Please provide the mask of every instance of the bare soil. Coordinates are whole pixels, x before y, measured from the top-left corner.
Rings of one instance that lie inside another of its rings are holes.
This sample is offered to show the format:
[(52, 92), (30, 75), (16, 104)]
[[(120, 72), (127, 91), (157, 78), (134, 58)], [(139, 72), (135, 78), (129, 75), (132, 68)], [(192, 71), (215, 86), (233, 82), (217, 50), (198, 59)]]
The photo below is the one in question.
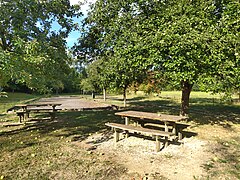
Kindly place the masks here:
[(57, 96), (59, 97), (43, 98), (38, 101), (38, 103), (57, 103), (61, 104), (61, 106), (57, 106), (57, 109), (68, 110), (74, 110), (91, 109), (102, 109), (110, 107), (112, 107), (107, 104), (102, 103), (95, 101), (97, 100), (90, 100), (86, 98), (78, 96)]
[(115, 147), (115, 145), (112, 133), (108, 133), (104, 132), (90, 136), (85, 140), (81, 142), (76, 142), (79, 146), (84, 147), (91, 150), (96, 148), (96, 151), (100, 153), (105, 154), (117, 162), (125, 167), (128, 171), (128, 173), (139, 174), (134, 178), (138, 178), (153, 179), (181, 179), (179, 180), (193, 179), (195, 178), (200, 179), (206, 176), (206, 173), (202, 165), (209, 160), (212, 156), (210, 150), (213, 145), (208, 142), (204, 140), (200, 140), (195, 137), (188, 138), (184, 138), (180, 144), (171, 144), (166, 148), (163, 149), (159, 152), (155, 152), (155, 141), (137, 137), (131, 136), (129, 138), (125, 138), (119, 141)]

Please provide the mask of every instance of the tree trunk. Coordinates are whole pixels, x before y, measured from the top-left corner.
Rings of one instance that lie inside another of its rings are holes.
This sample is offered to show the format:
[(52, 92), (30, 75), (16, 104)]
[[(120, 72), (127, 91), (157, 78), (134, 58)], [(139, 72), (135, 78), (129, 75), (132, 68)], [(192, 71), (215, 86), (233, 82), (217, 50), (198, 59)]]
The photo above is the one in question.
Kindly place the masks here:
[(103, 88), (103, 98), (105, 102), (106, 100), (106, 90), (107, 89)]
[(189, 104), (190, 95), (193, 85), (194, 84), (190, 84), (189, 81), (182, 81), (181, 84), (182, 88), (182, 92), (181, 105), (180, 115), (184, 116), (188, 116)]
[(128, 88), (124, 87), (123, 91), (123, 95), (124, 107), (126, 107), (126, 89)]
[(95, 99), (95, 93), (96, 92), (92, 91), (92, 98)]

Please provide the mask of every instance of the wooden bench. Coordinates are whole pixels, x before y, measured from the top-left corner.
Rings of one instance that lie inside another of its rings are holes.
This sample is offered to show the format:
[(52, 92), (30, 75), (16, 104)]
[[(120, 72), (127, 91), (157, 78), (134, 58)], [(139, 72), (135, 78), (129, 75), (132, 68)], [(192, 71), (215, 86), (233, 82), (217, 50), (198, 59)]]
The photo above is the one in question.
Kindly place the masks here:
[(164, 137), (164, 147), (167, 147), (168, 145), (168, 141), (171, 136), (174, 136), (174, 133), (170, 132), (161, 131), (159, 130), (151, 129), (135, 126), (128, 125), (115, 123), (106, 123), (105, 125), (113, 128), (115, 136), (114, 134), (115, 143), (119, 141), (119, 136), (120, 130), (134, 133), (142, 133), (146, 135), (155, 136), (156, 142), (156, 151), (159, 152), (160, 150), (160, 143), (159, 139), (160, 137)]
[[(178, 139), (178, 140), (182, 140), (183, 136), (183, 129), (185, 129), (191, 125), (177, 122), (176, 124), (175, 122), (176, 130), (175, 134), (177, 135)], [(152, 122), (150, 123), (146, 122), (148, 123), (142, 123), (141, 125), (142, 127), (160, 129), (158, 130), (163, 129), (165, 128), (165, 127), (163, 122), (153, 123)], [(169, 126), (169, 128), (168, 126), (169, 130), (173, 129), (173, 126)]]

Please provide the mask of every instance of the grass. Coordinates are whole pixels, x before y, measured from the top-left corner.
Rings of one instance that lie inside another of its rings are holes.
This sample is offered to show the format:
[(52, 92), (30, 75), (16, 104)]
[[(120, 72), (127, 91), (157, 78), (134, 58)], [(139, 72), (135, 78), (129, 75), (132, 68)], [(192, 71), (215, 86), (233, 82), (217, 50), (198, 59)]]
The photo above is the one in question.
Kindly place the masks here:
[(8, 109), (12, 107), (16, 104), (20, 104), (35, 100), (41, 97), (42, 96), (32, 94), (20, 93), (7, 93), (7, 96), (9, 97), (0, 97), (0, 116), (1, 114), (1, 113), (5, 113)]
[[(79, 147), (77, 142), (80, 142), (93, 134), (106, 131), (105, 122), (122, 122), (122, 119), (114, 115), (115, 111), (104, 111), (62, 112), (58, 114), (58, 121), (39, 120), (38, 123), (14, 126), (0, 126), (0, 179), (119, 179), (123, 174), (127, 174), (127, 170), (118, 162), (116, 162), (109, 157), (90, 150), (84, 147)], [(192, 93), (191, 103), (190, 118), (189, 122), (192, 126), (192, 130), (198, 134), (198, 138), (204, 139), (214, 143), (213, 156), (209, 161), (202, 165), (207, 172), (207, 179), (240, 179), (240, 124), (240, 106), (220, 103), (220, 97), (210, 95), (206, 93), (196, 92)], [(128, 95), (128, 105), (127, 109), (131, 109), (174, 114), (179, 114), (180, 92), (164, 92), (157, 96), (144, 96), (144, 94)], [(15, 104), (26, 102), (39, 98), (39, 96), (14, 93), (14, 94), (9, 93), (9, 98), (1, 98), (0, 109), (1, 114), (0, 119), (5, 122), (17, 121), (15, 114), (6, 114), (5, 111)], [(121, 96), (111, 96), (105, 103), (121, 105)], [(100, 96), (97, 96), (95, 100), (102, 101)], [(169, 154), (165, 156), (172, 158)]]

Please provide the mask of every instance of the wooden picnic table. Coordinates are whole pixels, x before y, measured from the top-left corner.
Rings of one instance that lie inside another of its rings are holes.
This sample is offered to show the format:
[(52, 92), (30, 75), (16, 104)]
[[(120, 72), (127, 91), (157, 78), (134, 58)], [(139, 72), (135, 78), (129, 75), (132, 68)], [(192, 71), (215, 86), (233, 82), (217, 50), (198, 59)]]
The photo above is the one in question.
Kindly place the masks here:
[(149, 112), (131, 111), (125, 111), (121, 112), (118, 112), (114, 114), (125, 118), (125, 125), (127, 125), (129, 124), (129, 120), (130, 118), (143, 126), (144, 126), (144, 123), (149, 122), (159, 124), (157, 123), (162, 123), (164, 124), (165, 132), (168, 132), (169, 130), (169, 126), (173, 127), (172, 128), (172, 133), (176, 134), (176, 136), (178, 132), (178, 136), (180, 140), (182, 137), (181, 131), (176, 132), (178, 131), (176, 130), (177, 126), (177, 122), (179, 122), (187, 119), (187, 117), (182, 116), (170, 115), (154, 113)]
[(33, 104), (18, 104), (13, 107), (17, 107), (22, 109), (21, 110), (16, 112), (19, 117), (19, 121), (21, 122), (22, 117), (23, 119), (23, 120), (27, 118), (25, 117), (29, 117), (29, 113), (31, 112), (38, 113), (49, 113), (51, 117), (51, 119), (54, 119), (55, 117), (55, 112), (59, 109), (56, 109), (56, 106), (60, 106), (62, 104), (56, 103), (38, 103), (40, 104), (35, 103)]
[(15, 105), (15, 107), (19, 107), (23, 109), (24, 110), (26, 110), (32, 107), (32, 108), (37, 107), (46, 107), (51, 106), (54, 111), (56, 108), (56, 106), (60, 106), (63, 104), (55, 103), (40, 103), (38, 104), (19, 104)]

